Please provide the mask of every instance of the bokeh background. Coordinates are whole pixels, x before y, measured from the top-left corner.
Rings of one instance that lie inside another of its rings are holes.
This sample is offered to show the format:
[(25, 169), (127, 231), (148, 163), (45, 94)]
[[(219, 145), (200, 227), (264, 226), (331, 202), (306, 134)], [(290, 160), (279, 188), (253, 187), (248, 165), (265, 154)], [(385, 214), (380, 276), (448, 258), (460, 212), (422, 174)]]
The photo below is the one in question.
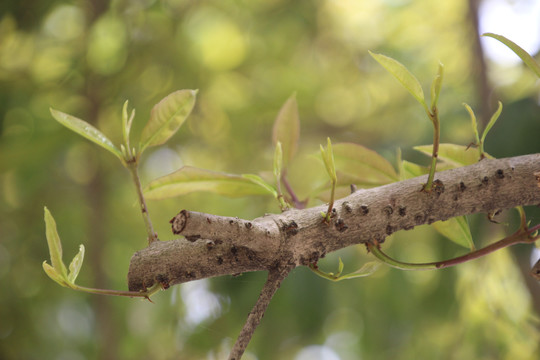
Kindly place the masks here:
[[(540, 8), (535, 0), (431, 0), (313, 1), (256, 0), (217, 1), (163, 0), (115, 0), (31, 1), (3, 0), (0, 6), (0, 359), (225, 359), (264, 282), (265, 274), (257, 273), (187, 283), (157, 294), (152, 303), (134, 299), (92, 296), (62, 288), (47, 278), (40, 265), (48, 256), (42, 210), (46, 205), (55, 217), (64, 246), (65, 262), (69, 262), (81, 243), (86, 246), (86, 259), (77, 283), (93, 287), (125, 289), (130, 255), (145, 246), (146, 236), (129, 175), (113, 156), (57, 124), (50, 115), (49, 106), (92, 122), (118, 144), (121, 138), (120, 117), (123, 101), (136, 108), (135, 135), (142, 129), (154, 104), (175, 89), (199, 89), (195, 111), (180, 131), (167, 145), (148, 152), (142, 160), (143, 183), (185, 165), (235, 173), (257, 173), (272, 170), (271, 127), (279, 109), (291, 94), (296, 93), (301, 121), (300, 151), (290, 169), (290, 181), (303, 199), (326, 180), (324, 166), (314, 155), (328, 135), (335, 142), (352, 141), (376, 150), (394, 164), (398, 147), (406, 159), (427, 165), (429, 160), (411, 149), (431, 142), (431, 125), (414, 99), (366, 53), (370, 50), (395, 57), (417, 75), (427, 92), (440, 60), (446, 67), (441, 101), (442, 141), (466, 145), (474, 139), (463, 101), (471, 105), (484, 125), (500, 99), (504, 105), (503, 114), (487, 139), (486, 150), (497, 158), (539, 152), (540, 116), (538, 83), (515, 55), (493, 39), (479, 39), (478, 32), (491, 31), (509, 37), (536, 55), (540, 45)], [(244, 359), (538, 359), (540, 352), (540, 285), (526, 274), (536, 256), (530, 246), (519, 246), (455, 268), (428, 272), (406, 272), (385, 268), (368, 278), (331, 283), (302, 268), (296, 269), (280, 287), (247, 352)], [(167, 221), (183, 208), (250, 219), (278, 209), (273, 200), (261, 197), (234, 199), (199, 193), (175, 199), (149, 202), (149, 211), (162, 241), (173, 239)], [(465, 250), (442, 238), (427, 226), (388, 238), (388, 252), (405, 261), (431, 261), (463, 254)], [(477, 247), (500, 238), (516, 227), (516, 214), (510, 211), (499, 218), (503, 225), (491, 224), (481, 215), (469, 218)], [(345, 272), (354, 271), (370, 258), (360, 246), (333, 253), (319, 263), (324, 270), (336, 271), (338, 255), (345, 261)], [(540, 222), (540, 211), (527, 208), (532, 223)]]

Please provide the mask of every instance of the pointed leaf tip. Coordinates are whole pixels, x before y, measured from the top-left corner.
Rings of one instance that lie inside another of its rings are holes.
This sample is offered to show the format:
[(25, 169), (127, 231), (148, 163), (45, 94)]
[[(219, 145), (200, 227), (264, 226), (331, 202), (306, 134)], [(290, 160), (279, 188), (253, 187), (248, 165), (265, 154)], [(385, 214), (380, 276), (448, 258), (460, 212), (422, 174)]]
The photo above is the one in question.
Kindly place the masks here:
[(540, 78), (540, 64), (528, 53), (522, 48), (518, 45), (512, 41), (501, 35), (496, 34), (492, 33), (484, 33), (482, 36), (494, 38), (502, 43), (512, 50), (515, 54), (519, 56), (526, 65)]
[(46, 235), (52, 266), (56, 272), (60, 276), (67, 279), (67, 270), (63, 262), (62, 257), (62, 246), (57, 230), (55, 221), (52, 215), (48, 209), (44, 206), (44, 217), (46, 228)]
[(123, 156), (121, 151), (100, 131), (96, 128), (85, 121), (60, 111), (50, 108), (50, 112), (54, 119), (69, 129), (91, 141), (112, 153), (122, 161), (123, 161)]
[(396, 60), (390, 57), (381, 54), (377, 54), (370, 51), (368, 51), (371, 56), (401, 83), (414, 98), (427, 110), (427, 106), (425, 102), (424, 93), (420, 83), (416, 77), (402, 64)]
[(69, 266), (69, 271), (68, 280), (72, 283), (74, 283), (80, 271), (84, 259), (85, 249), (84, 245), (81, 244), (79, 247), (79, 251), (75, 256)]

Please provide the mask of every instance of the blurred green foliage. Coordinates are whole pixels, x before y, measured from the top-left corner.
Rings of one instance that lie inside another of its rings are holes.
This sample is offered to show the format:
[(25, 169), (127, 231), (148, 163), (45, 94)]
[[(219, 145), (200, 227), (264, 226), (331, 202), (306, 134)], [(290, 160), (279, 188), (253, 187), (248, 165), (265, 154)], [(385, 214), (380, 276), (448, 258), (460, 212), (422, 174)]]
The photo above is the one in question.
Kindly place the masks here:
[[(466, 1), (393, 0), (365, 1), (291, 1), (275, 0), (197, 1), (179, 0), (97, 1), (82, 0), (41, 2), (2, 1), (0, 10), (0, 359), (222, 359), (237, 335), (262, 286), (265, 274), (255, 273), (178, 285), (154, 297), (155, 304), (133, 299), (90, 296), (59, 287), (42, 273), (41, 262), (48, 258), (42, 211), (45, 204), (54, 214), (67, 258), (71, 258), (83, 242), (87, 256), (77, 282), (94, 287), (125, 289), (125, 279), (131, 254), (146, 245), (146, 236), (128, 174), (111, 155), (60, 126), (49, 114), (49, 106), (88, 121), (103, 131), (114, 143), (121, 143), (121, 108), (126, 98), (137, 111), (133, 132), (140, 133), (155, 102), (177, 89), (200, 89), (195, 110), (179, 133), (165, 147), (148, 150), (143, 159), (143, 183), (186, 165), (234, 173), (272, 172), (272, 124), (283, 103), (295, 92), (301, 121), (299, 153), (288, 166), (289, 179), (302, 199), (327, 181), (324, 165), (312, 156), (329, 135), (333, 142), (355, 142), (376, 150), (393, 163), (397, 147), (403, 148), (403, 158), (429, 162), (412, 151), (412, 146), (430, 144), (432, 131), (417, 103), (368, 55), (367, 50), (388, 54), (408, 67), (428, 90), (440, 59), (445, 65), (445, 78), (439, 102), (442, 141), (466, 145), (474, 139), (463, 101), (476, 108), (481, 96), (475, 83), (473, 32)], [(386, 268), (367, 278), (334, 283), (321, 279), (305, 268), (296, 269), (278, 291), (244, 358), (249, 359), (303, 359), (330, 354), (324, 359), (534, 359), (539, 353), (538, 284), (526, 284), (517, 264), (528, 262), (527, 248), (512, 252), (506, 250), (455, 269), (426, 272), (402, 272)], [(540, 151), (536, 137), (540, 123), (534, 76), (520, 68), (501, 69), (495, 64), (488, 64), (498, 98), (506, 107), (485, 143), (487, 153), (500, 157)], [(272, 199), (257, 197), (234, 199), (199, 193), (170, 200), (148, 202), (149, 210), (161, 240), (173, 239), (167, 220), (183, 209), (250, 218), (279, 209)], [(431, 261), (461, 254), (463, 250), (438, 236), (432, 228), (424, 227), (394, 235), (389, 240), (391, 253), (403, 261)], [(319, 264), (324, 271), (332, 271), (340, 255), (348, 273), (370, 258), (360, 246), (335, 253)], [(476, 245), (502, 237), (504, 228), (473, 215), (470, 220)], [(540, 215), (532, 211), (534, 222)]]

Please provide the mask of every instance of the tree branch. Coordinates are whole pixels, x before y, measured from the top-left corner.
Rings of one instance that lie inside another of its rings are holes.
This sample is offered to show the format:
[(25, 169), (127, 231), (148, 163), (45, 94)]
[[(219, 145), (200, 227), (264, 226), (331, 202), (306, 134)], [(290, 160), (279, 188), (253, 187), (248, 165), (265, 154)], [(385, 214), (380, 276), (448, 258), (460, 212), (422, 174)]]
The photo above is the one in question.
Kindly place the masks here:
[(171, 285), (198, 279), (250, 271), (271, 270), (285, 265), (291, 268), (315, 262), (326, 254), (348, 246), (375, 240), (381, 244), (388, 235), (400, 230), (409, 230), (416, 226), (463, 215), (491, 212), (514, 207), (540, 204), (540, 190), (536, 173), (540, 173), (540, 153), (504, 159), (485, 159), (474, 165), (440, 172), (435, 175), (437, 186), (429, 193), (421, 191), (427, 175), (367, 190), (359, 190), (335, 203), (330, 224), (322, 223), (321, 213), (327, 210), (325, 205), (301, 210), (290, 210), (280, 214), (264, 216), (250, 221), (182, 210), (171, 222), (174, 233), (184, 235), (185, 239), (154, 243), (132, 255), (128, 276), (128, 287), (133, 291), (143, 290), (158, 282), (165, 288)]
[(280, 286), (283, 280), (286, 278), (292, 267), (288, 267), (278, 267), (273, 269), (268, 272), (268, 277), (264, 285), (260, 295), (255, 305), (248, 316), (243, 328), (234, 345), (229, 356), (229, 360), (239, 360), (242, 356), (250, 341), (252, 336), (264, 315), (269, 304), (273, 296)]

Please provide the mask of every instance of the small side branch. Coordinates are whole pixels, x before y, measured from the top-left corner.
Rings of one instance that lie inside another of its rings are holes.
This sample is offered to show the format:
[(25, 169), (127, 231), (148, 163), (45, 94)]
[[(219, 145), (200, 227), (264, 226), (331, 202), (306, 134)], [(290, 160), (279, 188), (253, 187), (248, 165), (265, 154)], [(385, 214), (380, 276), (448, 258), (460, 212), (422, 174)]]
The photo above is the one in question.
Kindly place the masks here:
[(229, 355), (229, 360), (239, 360), (242, 356), (262, 318), (263, 317), (270, 302), (275, 293), (279, 288), (282, 282), (286, 277), (292, 268), (290, 267), (278, 267), (268, 272), (268, 277), (263, 287), (260, 295), (255, 305), (249, 314), (247, 319)]
[(366, 244), (370, 252), (381, 261), (392, 267), (402, 270), (431, 270), (445, 268), (453, 266), (477, 259), (504, 248), (521, 243), (532, 243), (538, 239), (538, 235), (534, 235), (540, 228), (540, 224), (530, 229), (521, 229), (507, 237), (483, 248), (458, 257), (438, 262), (422, 263), (409, 263), (398, 261), (384, 253), (380, 248), (380, 244), (376, 242)]

